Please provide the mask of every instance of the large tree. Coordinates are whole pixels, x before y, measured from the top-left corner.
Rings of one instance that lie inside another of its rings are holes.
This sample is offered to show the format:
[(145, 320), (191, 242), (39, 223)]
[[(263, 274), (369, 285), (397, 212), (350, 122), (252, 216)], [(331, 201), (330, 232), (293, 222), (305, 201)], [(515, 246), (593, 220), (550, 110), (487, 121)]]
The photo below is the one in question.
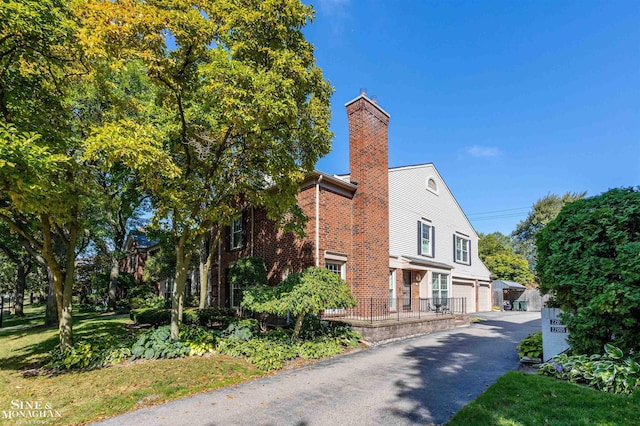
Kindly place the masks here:
[(577, 193), (572, 193), (568, 192), (561, 196), (554, 194), (549, 194), (539, 199), (535, 202), (526, 218), (518, 224), (516, 228), (511, 235), (515, 243), (515, 252), (525, 257), (528, 262), (532, 273), (535, 269), (537, 254), (535, 244), (535, 236), (544, 226), (556, 217), (565, 204), (584, 198), (587, 192)]
[(313, 16), (313, 9), (296, 0), (247, 1), (211, 0), (132, 1), (125, 2), (86, 1), (78, 9), (82, 24), (80, 37), (90, 62), (108, 58), (111, 68), (134, 61), (143, 63), (154, 87), (155, 102), (145, 110), (146, 120), (133, 120), (128, 117), (95, 127), (91, 141), (97, 147), (88, 154), (105, 153), (114, 161), (131, 161), (127, 156), (131, 146), (161, 143), (165, 152), (171, 156), (173, 168), (170, 179), (160, 177), (156, 168), (148, 169), (141, 174), (142, 182), (153, 195), (155, 226), (171, 233), (176, 255), (176, 271), (172, 313), (172, 336), (177, 339), (184, 300), (187, 269), (199, 243), (214, 224), (221, 225), (231, 222), (244, 205), (263, 206), (272, 219), (292, 218), (287, 213), (295, 204), (300, 180), (330, 148), (329, 107), (330, 87), (315, 64), (312, 45), (305, 40), (302, 28)]
[(541, 291), (552, 294), (558, 306), (565, 311), (564, 320), (570, 331), (569, 341), (573, 350), (579, 353), (602, 353), (604, 344), (610, 342), (624, 350), (639, 351), (640, 319), (640, 188), (612, 189), (598, 196), (581, 200), (565, 205), (559, 215), (542, 230), (538, 234), (536, 241), (538, 253), (537, 271), (541, 282)]
[(533, 284), (534, 277), (529, 268), (528, 261), (521, 255), (515, 253), (513, 243), (511, 238), (499, 232), (495, 232), (490, 234), (479, 234), (478, 251), (481, 259), (494, 276), (501, 280), (515, 281), (524, 284)]

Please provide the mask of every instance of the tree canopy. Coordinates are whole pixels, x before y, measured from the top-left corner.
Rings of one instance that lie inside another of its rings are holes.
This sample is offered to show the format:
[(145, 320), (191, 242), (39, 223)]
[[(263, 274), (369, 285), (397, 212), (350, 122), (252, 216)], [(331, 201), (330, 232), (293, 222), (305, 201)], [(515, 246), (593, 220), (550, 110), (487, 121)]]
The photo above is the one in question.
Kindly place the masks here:
[[(172, 336), (177, 337), (189, 263), (203, 235), (215, 225), (230, 223), (245, 205), (263, 206), (273, 220), (292, 220), (299, 181), (331, 147), (329, 100), (332, 90), (315, 63), (312, 45), (305, 40), (302, 29), (313, 17), (313, 9), (297, 0), (265, 1), (198, 0), (118, 1), (80, 0), (6, 0), (0, 14), (0, 217), (44, 258), (54, 279), (62, 349), (72, 346), (71, 298), (79, 243), (92, 229), (112, 237), (114, 247), (122, 242), (122, 227), (117, 224), (119, 213), (133, 210), (141, 196), (148, 196), (154, 206), (153, 226), (170, 234), (176, 257), (175, 290), (172, 311)], [(91, 226), (88, 215), (100, 204), (114, 227), (107, 231)], [(115, 190), (125, 198), (108, 195)], [(119, 254), (113, 256), (114, 271)]]
[[(171, 233), (176, 254), (176, 286), (172, 310), (172, 336), (177, 339), (188, 266), (202, 236), (213, 226), (231, 222), (245, 204), (264, 207), (269, 217), (277, 221), (294, 217), (286, 214), (295, 206), (299, 184), (306, 172), (311, 171), (319, 157), (329, 152), (331, 140), (329, 98), (332, 90), (315, 63), (312, 46), (305, 39), (301, 29), (313, 18), (313, 9), (297, 0), (236, 2), (206, 0), (108, 2), (89, 0), (76, 9), (82, 23), (78, 36), (87, 56), (98, 72), (112, 73), (131, 61), (138, 62), (150, 79), (154, 103), (136, 102), (141, 112), (138, 117), (123, 116), (93, 128), (88, 141), (87, 158), (105, 156), (113, 162), (125, 161), (130, 167), (138, 167), (142, 182), (153, 195), (154, 225)], [(159, 176), (157, 167), (139, 167), (157, 158), (156, 149), (171, 159), (164, 176)], [(136, 146), (140, 155), (133, 159), (131, 153)]]
[(501, 280), (514, 281), (525, 285), (533, 283), (534, 277), (529, 268), (528, 262), (523, 256), (515, 253), (511, 238), (499, 232), (495, 232), (490, 234), (480, 234), (478, 245), (479, 256), (484, 263), (494, 276)]
[(624, 350), (640, 351), (640, 315), (640, 188), (612, 189), (600, 195), (566, 204), (558, 216), (539, 232), (536, 241), (538, 253), (537, 271), (540, 278), (542, 292), (552, 294), (556, 303), (565, 313), (564, 321), (570, 330), (569, 343), (577, 353), (602, 353), (604, 344), (610, 342)]
[(516, 228), (511, 235), (515, 243), (515, 249), (516, 253), (521, 254), (528, 262), (532, 272), (535, 270), (537, 255), (535, 244), (535, 236), (544, 226), (556, 217), (564, 205), (573, 201), (584, 198), (587, 192), (579, 193), (572, 193), (568, 192), (561, 196), (554, 194), (549, 194), (537, 200), (533, 205), (531, 210), (526, 218), (518, 224)]

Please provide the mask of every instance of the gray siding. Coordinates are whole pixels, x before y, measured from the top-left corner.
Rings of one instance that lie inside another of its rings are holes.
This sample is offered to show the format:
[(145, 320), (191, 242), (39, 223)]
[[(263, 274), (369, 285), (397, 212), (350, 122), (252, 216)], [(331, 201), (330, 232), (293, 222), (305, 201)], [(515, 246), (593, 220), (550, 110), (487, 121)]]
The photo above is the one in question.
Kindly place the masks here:
[[(404, 167), (389, 170), (390, 250), (390, 256), (418, 256), (418, 243), (417, 222), (425, 218), (435, 227), (435, 246), (434, 261), (455, 266), (452, 272), (453, 278), (490, 282), (490, 273), (478, 256), (478, 236), (440, 175), (432, 164)], [(456, 232), (464, 234), (471, 240), (471, 265), (455, 263), (453, 237)], [(427, 189), (427, 180), (433, 178), (437, 185), (437, 194)]]

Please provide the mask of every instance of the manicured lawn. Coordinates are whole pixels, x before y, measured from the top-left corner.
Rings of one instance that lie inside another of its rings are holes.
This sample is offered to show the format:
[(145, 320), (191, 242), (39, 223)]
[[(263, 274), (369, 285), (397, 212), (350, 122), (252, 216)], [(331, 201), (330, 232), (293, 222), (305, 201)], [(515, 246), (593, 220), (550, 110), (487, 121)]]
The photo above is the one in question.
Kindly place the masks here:
[[(13, 423), (3, 418), (3, 411), (10, 410), (12, 401), (39, 401), (43, 404), (47, 403), (62, 416), (51, 424), (79, 424), (118, 414), (149, 404), (154, 404), (187, 395), (238, 383), (263, 374), (250, 364), (243, 360), (219, 355), (168, 360), (144, 361), (123, 364), (109, 368), (50, 376), (37, 376), (25, 377), (22, 370), (28, 369), (43, 359), (45, 354), (58, 344), (57, 328), (45, 328), (40, 325), (43, 318), (42, 309), (27, 309), (28, 318), (3, 321), (3, 327), (0, 331), (0, 424)], [(76, 338), (89, 335), (129, 333), (124, 326), (129, 320), (128, 316), (88, 314), (75, 314), (74, 319), (74, 331)], [(16, 419), (16, 423), (26, 419)]]
[(568, 426), (593, 425), (612, 426), (638, 424), (640, 417), (640, 392), (632, 396), (614, 395), (548, 377), (513, 371), (503, 376), (477, 399), (458, 412), (446, 425), (451, 426), (484, 425), (507, 426)]

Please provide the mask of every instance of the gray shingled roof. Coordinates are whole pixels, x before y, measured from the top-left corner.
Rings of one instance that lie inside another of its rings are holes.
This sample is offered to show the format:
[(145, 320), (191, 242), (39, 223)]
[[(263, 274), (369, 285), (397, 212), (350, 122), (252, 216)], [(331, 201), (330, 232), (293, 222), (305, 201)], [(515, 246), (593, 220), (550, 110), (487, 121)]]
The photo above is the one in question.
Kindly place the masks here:
[(493, 288), (495, 289), (512, 290), (523, 290), (521, 291), (527, 290), (525, 286), (519, 283), (511, 281), (498, 280), (494, 280), (493, 283)]

